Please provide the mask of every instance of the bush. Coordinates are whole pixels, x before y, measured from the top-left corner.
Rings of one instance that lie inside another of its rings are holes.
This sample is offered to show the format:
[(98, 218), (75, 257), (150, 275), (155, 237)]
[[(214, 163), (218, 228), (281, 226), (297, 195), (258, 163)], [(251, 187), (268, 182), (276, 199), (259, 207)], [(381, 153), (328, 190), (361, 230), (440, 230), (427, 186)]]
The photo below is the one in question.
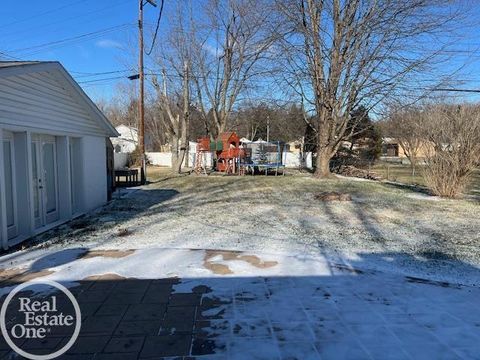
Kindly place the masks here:
[(128, 167), (141, 167), (142, 163), (142, 159), (140, 150), (138, 146), (137, 146), (133, 152), (129, 153), (127, 164)]
[(456, 197), (462, 193), (471, 181), (471, 176), (479, 160), (480, 148), (480, 107), (471, 105), (454, 106), (450, 105), (442, 105), (433, 107), (425, 114), (424, 135), (433, 145), (434, 151), (427, 155), (423, 176), (427, 185), (434, 194), (445, 197)]

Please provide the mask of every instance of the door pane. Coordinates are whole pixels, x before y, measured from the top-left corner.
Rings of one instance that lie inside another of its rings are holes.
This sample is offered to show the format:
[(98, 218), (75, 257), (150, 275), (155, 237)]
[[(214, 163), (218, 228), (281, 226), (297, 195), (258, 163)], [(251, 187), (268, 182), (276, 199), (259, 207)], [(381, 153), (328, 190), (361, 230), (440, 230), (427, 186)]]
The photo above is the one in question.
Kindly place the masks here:
[(15, 225), (14, 209), (13, 190), (13, 179), (11, 155), (12, 155), (11, 148), (11, 144), (8, 140), (3, 142), (4, 160), (5, 182), (6, 193), (5, 195), (6, 203), (7, 227)]
[(47, 214), (56, 211), (56, 185), (55, 181), (56, 177), (56, 171), (54, 153), (54, 143), (44, 143), (43, 146), (43, 162), (45, 177), (46, 200), (46, 210)]

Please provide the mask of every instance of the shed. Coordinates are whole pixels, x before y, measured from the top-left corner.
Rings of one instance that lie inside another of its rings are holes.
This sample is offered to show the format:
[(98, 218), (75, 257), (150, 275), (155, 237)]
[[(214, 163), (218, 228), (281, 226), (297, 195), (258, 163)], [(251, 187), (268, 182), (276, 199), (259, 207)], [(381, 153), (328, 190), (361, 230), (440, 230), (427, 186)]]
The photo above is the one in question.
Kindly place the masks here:
[(107, 119), (59, 62), (0, 62), (0, 175), (0, 244), (6, 249), (32, 236), (48, 230), (84, 213), (100, 206), (107, 201), (109, 185), (107, 173), (107, 138), (118, 136), (117, 132)]

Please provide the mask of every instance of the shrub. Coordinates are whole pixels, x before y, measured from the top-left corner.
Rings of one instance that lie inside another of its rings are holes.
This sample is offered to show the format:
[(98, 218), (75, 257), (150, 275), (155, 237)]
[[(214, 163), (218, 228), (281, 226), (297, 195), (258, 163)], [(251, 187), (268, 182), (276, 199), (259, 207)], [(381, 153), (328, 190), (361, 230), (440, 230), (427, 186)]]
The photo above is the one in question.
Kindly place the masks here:
[(480, 148), (480, 107), (466, 104), (461, 106), (445, 105), (434, 106), (425, 114), (424, 129), (424, 135), (433, 145), (433, 151), (427, 154), (426, 163), (423, 174), (427, 185), (434, 194), (445, 197), (456, 197), (463, 192), (468, 185), (479, 158)]

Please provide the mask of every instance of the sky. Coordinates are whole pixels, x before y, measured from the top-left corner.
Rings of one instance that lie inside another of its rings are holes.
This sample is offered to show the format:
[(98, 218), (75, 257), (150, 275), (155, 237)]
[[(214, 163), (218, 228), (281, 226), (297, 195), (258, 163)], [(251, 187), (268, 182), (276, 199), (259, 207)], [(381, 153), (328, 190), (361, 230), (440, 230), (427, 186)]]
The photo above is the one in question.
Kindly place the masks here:
[[(32, 60), (59, 61), (94, 100), (107, 99), (113, 95), (117, 82), (128, 82), (126, 76), (137, 72), (136, 67), (138, 53), (137, 46), (138, 30), (137, 26), (138, 12), (138, 0), (29, 0), (2, 0), (0, 12), (0, 56), (8, 60)], [(160, 8), (146, 5), (144, 13), (146, 28), (146, 47), (150, 45), (155, 22)], [(161, 31), (168, 26), (168, 19), (162, 18)], [(110, 74), (94, 75), (92, 74), (110, 72)]]
[[(1, 0), (0, 15), (0, 58), (11, 60), (34, 60), (59, 61), (95, 101), (113, 98), (119, 83), (130, 84), (126, 77), (137, 72), (137, 36), (138, 0)], [(465, 31), (465, 39), (458, 43), (449, 66), (454, 70), (462, 64), (467, 63), (458, 75), (464, 82), (457, 87), (480, 90), (480, 20), (480, 9), (474, 9), (471, 19), (474, 25)], [(149, 47), (160, 7), (155, 8), (147, 4), (145, 8), (146, 39), (145, 46)], [(168, 16), (175, 6), (176, 1), (166, 0), (160, 30), (158, 41), (162, 41), (162, 35), (169, 29)], [(480, 100), (480, 94), (469, 93), (463, 96), (470, 100)]]

